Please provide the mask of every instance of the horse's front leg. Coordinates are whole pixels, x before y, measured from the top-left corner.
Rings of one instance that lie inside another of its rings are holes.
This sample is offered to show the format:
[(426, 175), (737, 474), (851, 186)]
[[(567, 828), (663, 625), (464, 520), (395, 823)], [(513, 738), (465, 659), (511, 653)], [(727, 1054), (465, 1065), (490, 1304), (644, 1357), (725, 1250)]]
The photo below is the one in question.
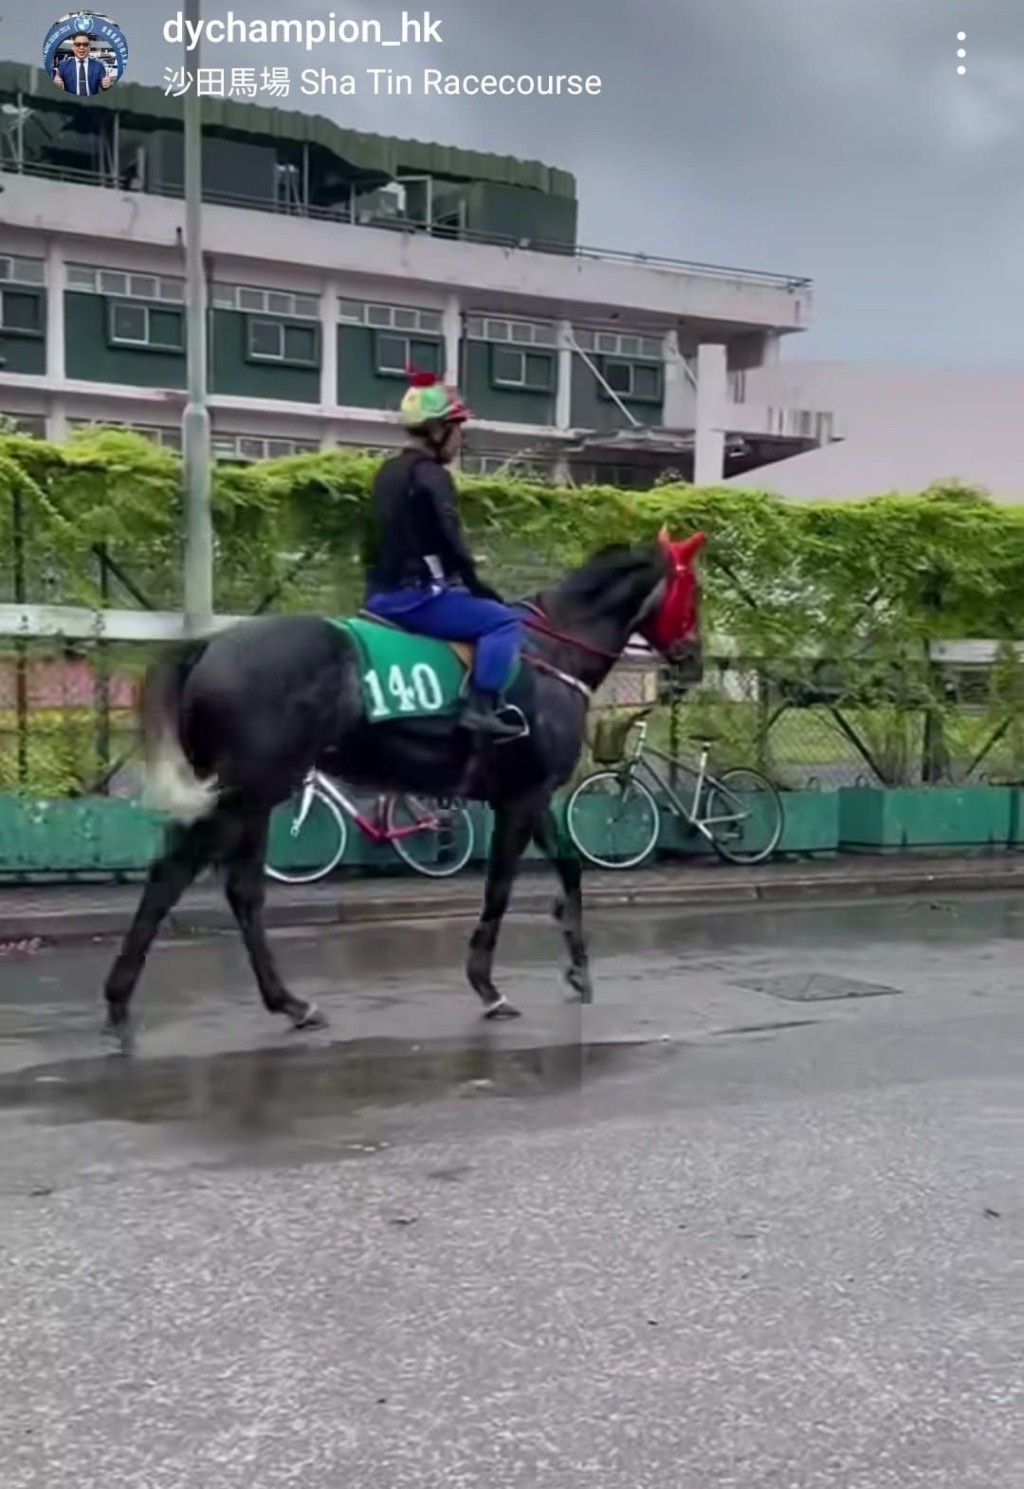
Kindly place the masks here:
[(534, 837), (538, 846), (555, 868), (561, 881), (562, 891), (554, 906), (554, 916), (562, 931), (570, 961), (565, 977), (581, 1004), (593, 1002), (593, 989), (583, 925), (582, 882), (582, 865), (579, 855), (560, 828), (555, 814), (549, 805), (540, 817), (534, 831)]
[(467, 969), (468, 980), (485, 1005), (485, 1018), (491, 1019), (520, 1017), (519, 1013), (497, 990), (492, 980), (494, 953), (502, 921), (508, 907), (519, 861), (531, 837), (536, 821), (536, 802), (505, 804), (496, 809), (494, 828), (490, 849), (482, 914), (471, 938)]

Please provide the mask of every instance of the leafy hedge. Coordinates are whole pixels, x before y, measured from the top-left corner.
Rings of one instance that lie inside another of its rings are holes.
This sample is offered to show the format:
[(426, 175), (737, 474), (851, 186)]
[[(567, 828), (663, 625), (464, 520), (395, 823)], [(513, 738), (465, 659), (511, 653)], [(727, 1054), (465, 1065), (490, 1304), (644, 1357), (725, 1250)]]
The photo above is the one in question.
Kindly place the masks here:
[[(651, 538), (664, 523), (678, 536), (700, 528), (708, 534), (702, 609), (706, 636), (728, 637), (735, 651), (756, 668), (759, 692), (747, 705), (724, 703), (719, 693), (692, 696), (690, 710), (716, 725), (732, 755), (772, 767), (772, 728), (781, 703), (835, 703), (846, 710), (885, 779), (912, 775), (924, 753), (933, 761), (925, 776), (939, 778), (942, 751), (960, 728), (941, 675), (927, 660), (925, 642), (937, 639), (1016, 639), (1024, 635), (1024, 510), (996, 506), (982, 492), (954, 485), (851, 503), (790, 503), (761, 492), (665, 484), (643, 493), (607, 488), (560, 489), (517, 479), (459, 479), (466, 524), (495, 584), (509, 595), (529, 593), (606, 543)], [(180, 607), (182, 473), (180, 457), (128, 432), (83, 430), (61, 445), (0, 431), (0, 545), (5, 556), (0, 597), (78, 605)], [(363, 514), (379, 456), (337, 450), (244, 466), (214, 465), (213, 496), (216, 549), (215, 604), (221, 613), (247, 613), (260, 607), (342, 614), (359, 603)], [(1009, 658), (993, 675), (987, 705), (1011, 770), (1024, 758), (1024, 674)], [(61, 763), (58, 775), (81, 782), (99, 762), (76, 713), (71, 753), (89, 752), (90, 771)], [(28, 788), (9, 733), (0, 752), (0, 776)], [(53, 782), (32, 754), (31, 780)], [(780, 777), (793, 748), (777, 749)]]
[[(903, 653), (927, 638), (1018, 637), (1024, 620), (1024, 511), (996, 506), (982, 493), (956, 486), (853, 503), (789, 503), (760, 492), (665, 485), (643, 493), (607, 488), (560, 489), (516, 479), (466, 478), (459, 479), (467, 524), (498, 583), (517, 593), (575, 563), (604, 543), (649, 538), (665, 522), (679, 535), (701, 526), (709, 536), (705, 574), (704, 621), (711, 630), (731, 636), (746, 655), (787, 658), (808, 647), (834, 655)], [(96, 548), (102, 546), (154, 606), (180, 605), (181, 458), (135, 434), (83, 431), (63, 445), (0, 433), (0, 543), (11, 556), (19, 512), (27, 599), (102, 604)], [(357, 596), (362, 516), (378, 457), (334, 450), (245, 466), (215, 465), (213, 477), (217, 609), (245, 613), (270, 594), (274, 608), (341, 610)], [(10, 556), (2, 582), (10, 599), (13, 582)]]

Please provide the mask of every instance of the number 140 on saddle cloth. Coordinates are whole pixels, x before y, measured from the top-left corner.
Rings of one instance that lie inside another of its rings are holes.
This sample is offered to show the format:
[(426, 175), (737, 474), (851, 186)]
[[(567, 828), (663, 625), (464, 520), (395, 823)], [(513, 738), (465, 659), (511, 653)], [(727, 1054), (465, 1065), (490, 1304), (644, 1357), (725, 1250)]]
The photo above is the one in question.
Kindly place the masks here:
[[(364, 709), (370, 723), (427, 717), (457, 717), (462, 711), (465, 680), (472, 657), (471, 644), (435, 640), (359, 618), (334, 622), (349, 635), (359, 654)], [(522, 669), (517, 668), (510, 685)]]

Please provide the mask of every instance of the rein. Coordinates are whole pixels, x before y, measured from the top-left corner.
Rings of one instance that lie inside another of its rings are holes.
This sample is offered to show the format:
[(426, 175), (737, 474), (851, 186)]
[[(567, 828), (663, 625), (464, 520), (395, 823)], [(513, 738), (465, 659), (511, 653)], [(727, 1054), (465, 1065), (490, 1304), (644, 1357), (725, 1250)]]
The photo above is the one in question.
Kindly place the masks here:
[[(613, 662), (617, 660), (617, 654), (600, 649), (551, 627), (544, 612), (532, 601), (520, 601), (510, 608), (530, 611), (534, 618), (524, 620), (524, 626), (538, 634), (572, 647), (596, 657)], [(545, 659), (524, 649), (522, 658), (539, 671), (551, 676), (579, 693), (590, 703), (595, 691), (580, 679), (556, 667)]]
[[(620, 654), (596, 647), (575, 637), (554, 629), (547, 620), (545, 613), (535, 603), (528, 601), (517, 601), (512, 608), (524, 609), (530, 611), (536, 619), (525, 619), (524, 624), (527, 628), (558, 642), (571, 646), (590, 655), (614, 663)], [(539, 625), (538, 620), (545, 623)]]

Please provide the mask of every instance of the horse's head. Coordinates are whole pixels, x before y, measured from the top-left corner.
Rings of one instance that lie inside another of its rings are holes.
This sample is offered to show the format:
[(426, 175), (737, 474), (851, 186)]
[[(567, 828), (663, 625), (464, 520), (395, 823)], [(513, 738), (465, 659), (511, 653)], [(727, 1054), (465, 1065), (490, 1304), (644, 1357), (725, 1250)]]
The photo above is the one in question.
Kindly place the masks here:
[(700, 585), (695, 559), (707, 539), (700, 531), (684, 541), (673, 542), (663, 527), (658, 540), (664, 559), (664, 575), (636, 631), (660, 654), (673, 663), (699, 663), (701, 652), (700, 617), (699, 611)]
[(664, 657), (674, 663), (700, 659), (698, 602), (699, 588), (695, 565), (696, 553), (705, 541), (702, 533), (676, 544), (663, 532), (655, 542), (606, 546), (552, 588), (538, 596), (539, 607), (554, 625), (584, 642), (587, 650), (604, 661), (603, 669), (590, 667), (599, 683), (607, 673), (608, 663), (621, 654), (631, 636), (639, 635)]

